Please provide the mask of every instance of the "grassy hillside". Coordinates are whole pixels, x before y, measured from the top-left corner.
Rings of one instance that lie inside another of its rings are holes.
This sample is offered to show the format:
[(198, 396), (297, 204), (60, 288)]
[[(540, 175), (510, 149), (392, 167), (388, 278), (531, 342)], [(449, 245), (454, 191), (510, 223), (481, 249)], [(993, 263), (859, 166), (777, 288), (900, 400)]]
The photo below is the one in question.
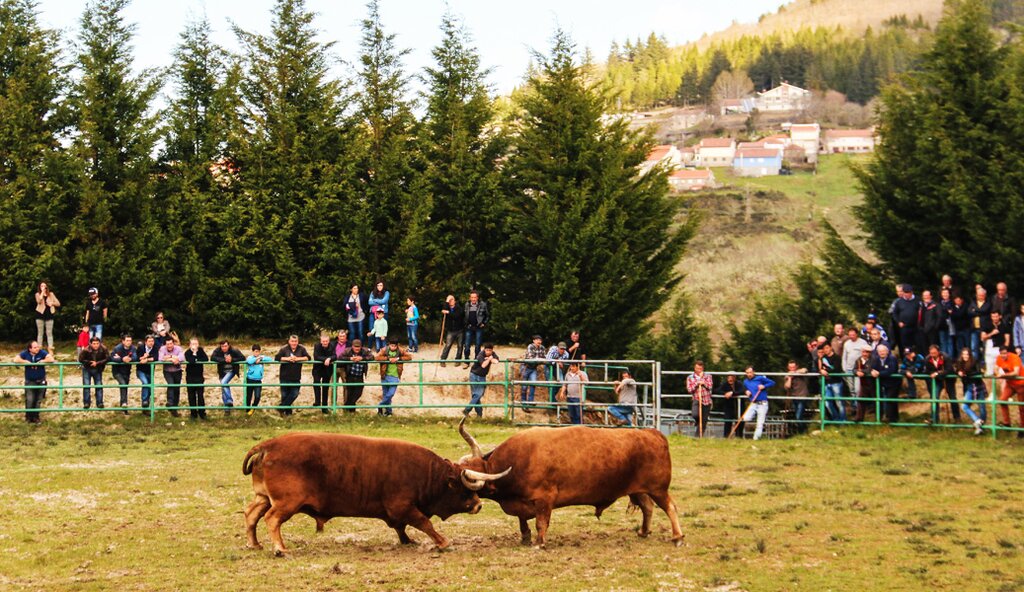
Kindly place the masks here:
[(862, 157), (831, 155), (822, 158), (816, 174), (799, 172), (791, 176), (743, 178), (733, 176), (730, 169), (715, 169), (716, 178), (725, 186), (721, 189), (700, 194), (693, 203), (704, 215), (701, 228), (678, 269), (687, 276), (678, 289), (685, 290), (692, 298), (699, 319), (709, 326), (715, 346), (728, 336), (727, 323), (731, 320), (739, 324), (747, 318), (754, 298), (764, 290), (777, 285), (787, 285), (790, 274), (798, 264), (815, 256), (817, 239), (821, 237), (817, 220), (826, 219), (847, 239), (856, 239), (857, 231), (852, 211), (861, 201), (849, 163)]
[(898, 3), (887, 0), (796, 0), (780, 7), (777, 12), (763, 15), (756, 23), (736, 23), (722, 31), (704, 36), (695, 44), (703, 50), (715, 43), (737, 39), (745, 35), (763, 36), (797, 30), (806, 27), (831, 27), (840, 26), (854, 33), (862, 32), (869, 27), (879, 28), (887, 18), (904, 14), (910, 19), (915, 19), (919, 14), (929, 25), (934, 25), (942, 15), (943, 0), (904, 0)]

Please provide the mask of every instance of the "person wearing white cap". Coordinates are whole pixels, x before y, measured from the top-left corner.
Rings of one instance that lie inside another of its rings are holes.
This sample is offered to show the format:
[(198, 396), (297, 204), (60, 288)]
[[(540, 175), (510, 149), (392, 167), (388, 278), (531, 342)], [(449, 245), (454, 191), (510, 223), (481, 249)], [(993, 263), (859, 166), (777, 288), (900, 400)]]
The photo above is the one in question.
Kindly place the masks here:
[(88, 327), (90, 339), (96, 337), (102, 340), (103, 334), (103, 327), (108, 315), (108, 306), (106, 301), (100, 298), (98, 289), (93, 287), (88, 290), (89, 296), (85, 302), (84, 323), (82, 323)]

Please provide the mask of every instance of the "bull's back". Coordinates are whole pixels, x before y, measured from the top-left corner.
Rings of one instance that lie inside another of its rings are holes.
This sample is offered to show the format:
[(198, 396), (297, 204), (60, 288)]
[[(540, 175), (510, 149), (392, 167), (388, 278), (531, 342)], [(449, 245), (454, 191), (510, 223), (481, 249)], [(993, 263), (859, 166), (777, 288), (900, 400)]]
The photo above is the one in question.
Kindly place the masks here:
[(654, 430), (612, 430), (583, 427), (565, 428), (536, 428), (519, 433), (502, 444), (489, 456), (493, 465), (509, 464), (516, 467), (516, 474), (511, 477), (512, 486), (500, 490), (503, 496), (526, 498), (553, 496), (554, 506), (587, 505), (612, 501), (627, 494), (652, 491), (667, 491), (671, 478), (671, 461), (667, 441), (662, 434)]
[(256, 491), (269, 496), (274, 503), (284, 501), (297, 507), (305, 507), (325, 516), (384, 516), (384, 501), (401, 494), (413, 500), (417, 495), (417, 484), (422, 483), (436, 455), (427, 449), (411, 443), (392, 440), (337, 434), (293, 433), (273, 438), (258, 445), (257, 460), (252, 463), (253, 484)]

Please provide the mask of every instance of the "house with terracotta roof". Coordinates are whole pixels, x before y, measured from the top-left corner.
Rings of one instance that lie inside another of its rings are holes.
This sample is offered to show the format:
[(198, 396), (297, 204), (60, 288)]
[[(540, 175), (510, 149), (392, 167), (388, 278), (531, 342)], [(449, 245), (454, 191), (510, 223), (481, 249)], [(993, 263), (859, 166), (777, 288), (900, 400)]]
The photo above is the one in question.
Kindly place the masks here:
[(733, 163), (733, 173), (739, 176), (756, 177), (778, 175), (782, 166), (783, 150), (774, 148), (746, 148), (737, 149)]
[(874, 151), (878, 140), (874, 129), (849, 129), (847, 130), (826, 130), (822, 144), (824, 152), (829, 153), (866, 153)]
[(696, 151), (696, 147), (692, 146), (687, 147), (679, 148), (683, 165), (693, 165), (696, 161), (697, 156)]
[(671, 173), (668, 180), (671, 187), (678, 191), (696, 191), (704, 189), (717, 187), (714, 174), (712, 170), (708, 168), (703, 169), (680, 169)]
[(790, 127), (790, 143), (799, 147), (803, 150), (806, 162), (811, 164), (816, 163), (819, 151), (820, 135), (820, 127), (818, 123), (812, 123), (810, 124), (795, 124)]
[(736, 142), (731, 138), (703, 138), (698, 145), (696, 162), (701, 165), (707, 167), (727, 167), (732, 165), (736, 149)]
[(758, 94), (755, 103), (758, 110), (764, 112), (797, 111), (805, 109), (810, 103), (812, 96), (812, 92), (784, 82), (777, 87)]
[(671, 170), (682, 164), (682, 157), (680, 151), (673, 145), (657, 145), (648, 154), (644, 162), (640, 166), (641, 174), (648, 172), (658, 164), (665, 161)]
[(735, 113), (751, 113), (756, 107), (755, 99), (751, 97), (746, 98), (728, 98), (720, 100), (720, 115), (725, 115)]

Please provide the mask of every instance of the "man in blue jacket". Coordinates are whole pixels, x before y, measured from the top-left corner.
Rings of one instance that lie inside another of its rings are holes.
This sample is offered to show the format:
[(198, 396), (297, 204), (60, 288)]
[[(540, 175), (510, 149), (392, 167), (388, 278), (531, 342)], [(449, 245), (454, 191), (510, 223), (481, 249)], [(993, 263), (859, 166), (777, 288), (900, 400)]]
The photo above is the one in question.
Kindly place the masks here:
[(745, 371), (744, 388), (750, 403), (742, 418), (744, 422), (749, 423), (756, 415), (757, 421), (753, 440), (759, 440), (763, 432), (763, 427), (768, 411), (768, 389), (775, 386), (775, 382), (763, 375), (756, 375), (752, 366), (748, 366)]
[(896, 424), (899, 420), (899, 413), (898, 402), (895, 400), (899, 392), (900, 377), (898, 363), (886, 345), (880, 345), (870, 363), (871, 376), (878, 379), (879, 395), (884, 399), (883, 406), (887, 422)]

